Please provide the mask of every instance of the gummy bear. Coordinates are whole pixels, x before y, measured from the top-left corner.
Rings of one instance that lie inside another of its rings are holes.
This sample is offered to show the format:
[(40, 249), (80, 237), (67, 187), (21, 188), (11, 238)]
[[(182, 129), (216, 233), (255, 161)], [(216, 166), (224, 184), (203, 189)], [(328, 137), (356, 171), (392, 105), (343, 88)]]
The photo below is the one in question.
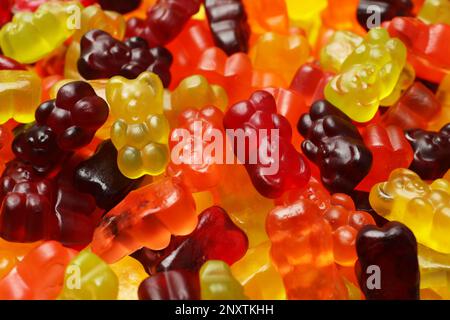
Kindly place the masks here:
[(95, 154), (91, 157), (79, 163), (74, 170), (74, 183), (76, 188), (81, 192), (86, 192), (94, 196), (98, 206), (106, 210), (110, 210), (126, 197), (129, 192), (137, 187), (142, 179), (133, 180), (126, 177), (119, 170), (116, 162), (117, 156), (117, 152), (111, 141), (107, 140), (100, 144), (97, 149)]
[(418, 14), (418, 18), (428, 24), (432, 24), (441, 23), (450, 24), (450, 3), (446, 0), (426, 0), (421, 8), (420, 12)]
[(436, 179), (430, 186), (414, 172), (407, 169), (397, 169), (390, 173), (389, 180), (376, 185), (372, 189), (370, 193), (370, 204), (376, 212), (389, 220), (395, 220), (403, 223), (411, 229), (417, 238), (418, 242), (434, 250), (445, 253), (450, 253), (450, 243), (448, 235), (450, 223), (449, 217), (447, 213), (450, 205), (450, 182), (443, 179)]
[(172, 271), (162, 272), (148, 278), (141, 283), (138, 290), (139, 300), (200, 300), (200, 287), (198, 275), (188, 271), (182, 270), (174, 270)]
[(318, 207), (309, 200), (302, 199), (287, 206), (277, 207), (270, 212), (266, 221), (266, 229), (272, 244), (271, 249), (272, 261), (283, 279), (288, 299), (345, 299), (347, 295), (347, 290), (337, 272), (333, 257), (333, 242), (331, 226), (320, 216)]
[(81, 52), (78, 62), (78, 70), (81, 76), (87, 79), (93, 79), (110, 78), (116, 75), (120, 75), (132, 80), (144, 72), (149, 71), (158, 74), (165, 86), (169, 85), (171, 80), (170, 71), (170, 67), (172, 63), (172, 55), (168, 50), (162, 47), (158, 47), (150, 48), (145, 40), (137, 37), (129, 38), (124, 42), (114, 39), (111, 35), (104, 31), (100, 30), (91, 30), (82, 37), (80, 43)]
[[(385, 127), (377, 124), (371, 124), (364, 129), (363, 136), (363, 141), (372, 154), (373, 159), (371, 169), (367, 175), (359, 184), (355, 189), (366, 191), (370, 191), (373, 185), (379, 182), (386, 180), (391, 172), (395, 169), (400, 168), (408, 168), (413, 160), (413, 151), (401, 128), (396, 126), (389, 126)], [(385, 159), (389, 159), (389, 161), (385, 161)]]
[(242, 285), (233, 277), (229, 266), (225, 262), (218, 260), (208, 260), (201, 268), (199, 272), (201, 295), (202, 300), (246, 300), (247, 298), (244, 294)]
[(356, 268), (359, 283), (362, 290), (368, 300), (412, 300), (419, 299), (419, 269), (417, 255), (417, 244), (413, 233), (407, 227), (396, 221), (387, 223), (384, 227), (380, 228), (373, 226), (365, 226), (359, 232), (356, 241), (356, 245), (358, 256), (358, 260)]
[(430, 180), (442, 177), (450, 168), (450, 123), (442, 127), (439, 132), (434, 132), (417, 129), (408, 130), (405, 134), (406, 138), (413, 148), (414, 154), (414, 158), (411, 164), (410, 169), (417, 173), (424, 179)]
[(76, 251), (63, 247), (60, 243), (53, 241), (47, 241), (36, 247), (27, 254), (4, 278), (0, 280), (0, 299), (5, 300), (50, 300), (56, 298), (63, 286), (65, 268), (72, 258), (76, 255)]
[(222, 208), (215, 206), (206, 209), (199, 215), (199, 219), (197, 227), (190, 235), (173, 237), (168, 247), (161, 251), (153, 251), (145, 248), (136, 253), (135, 256), (144, 266), (149, 274), (172, 270), (189, 270), (196, 273), (207, 260), (221, 260), (231, 265), (243, 257), (248, 247), (248, 242), (246, 234), (234, 224)]
[(427, 128), (428, 124), (434, 119), (441, 109), (441, 105), (433, 93), (424, 85), (420, 82), (416, 82), (409, 87), (395, 105), (392, 106), (382, 115), (381, 120), (382, 124), (387, 125), (395, 125), (400, 127), (405, 130), (419, 128)]
[[(225, 137), (223, 126), (223, 115), (222, 111), (215, 107), (205, 107), (200, 110), (188, 109), (181, 113), (178, 121), (179, 125), (171, 131), (170, 138), (171, 159), (167, 171), (170, 175), (179, 177), (188, 188), (193, 192), (199, 192), (211, 189), (219, 184), (223, 177), (223, 169), (220, 163), (214, 163), (216, 159), (224, 154), (223, 150), (215, 150), (215, 154), (208, 155), (203, 151), (210, 146), (206, 137), (216, 137), (216, 132), (221, 132), (221, 137)], [(201, 130), (202, 136), (196, 136), (197, 130)], [(201, 149), (199, 150), (198, 144), (201, 144)], [(202, 158), (197, 159), (198, 155)]]
[(119, 300), (138, 300), (138, 287), (148, 276), (143, 267), (138, 261), (129, 256), (127, 256), (110, 266), (116, 275), (118, 279), (119, 283), (119, 290), (117, 298)]
[[(269, 198), (277, 198), (290, 189), (303, 187), (310, 178), (310, 170), (302, 155), (297, 152), (291, 143), (292, 129), (287, 119), (277, 113), (277, 107), (274, 97), (266, 91), (256, 91), (248, 100), (237, 103), (228, 110), (224, 118), (224, 128), (236, 130), (229, 138), (237, 141), (238, 145), (235, 149), (235, 153), (239, 161), (244, 163), (253, 184), (260, 194)], [(239, 141), (239, 129), (249, 137), (249, 141)], [(246, 150), (242, 153), (244, 145)]]
[(12, 22), (6, 24), (0, 31), (0, 45), (5, 55), (14, 59), (22, 63), (34, 63), (47, 55), (64, 43), (74, 32), (77, 27), (76, 15), (83, 9), (77, 1), (65, 2), (61, 2), (51, 1), (40, 6), (36, 12), (20, 12), (14, 15)]
[(54, 169), (67, 155), (67, 154), (58, 147), (57, 138), (56, 134), (48, 127), (44, 125), (36, 125), (36, 124), (26, 129), (16, 136), (13, 142), (12, 148), (14, 153), (18, 159), (31, 164), (36, 172), (43, 174), (47, 173)]
[(417, 76), (435, 83), (439, 83), (445, 75), (450, 73), (450, 61), (448, 58), (450, 55), (450, 50), (447, 44), (447, 40), (450, 36), (450, 25), (440, 23), (428, 25), (417, 18), (409, 17), (396, 17), (391, 22), (386, 23), (385, 27), (392, 37), (397, 37), (403, 42), (408, 49), (408, 61), (414, 66)]
[(170, 99), (170, 104), (164, 106), (164, 111), (173, 127), (178, 126), (178, 119), (183, 111), (191, 109), (196, 109), (200, 110), (201, 108), (213, 106), (224, 112), (228, 104), (228, 97), (226, 91), (220, 86), (212, 84), (203, 76), (199, 75), (192, 75), (182, 80), (175, 89), (171, 92)]
[[(0, 100), (3, 101), (0, 113), (0, 125), (11, 119), (21, 123), (31, 123), (34, 119), (34, 113), (41, 100), (41, 80), (33, 71), (11, 70), (5, 70), (9, 67), (2, 66), (0, 72)], [(12, 68), (17, 69), (17, 67)]]
[(163, 173), (169, 160), (168, 142), (169, 124), (163, 113), (163, 84), (156, 74), (144, 72), (136, 80), (128, 80), (119, 76), (114, 77), (108, 81), (106, 89), (107, 100), (111, 109), (112, 116), (116, 120), (111, 128), (111, 139), (118, 152), (118, 166), (120, 170), (126, 177), (135, 179), (147, 174), (156, 176)]
[(311, 63), (306, 63), (299, 68), (293, 78), (289, 88), (302, 96), (307, 106), (311, 105), (318, 100), (324, 99), (324, 95), (323, 93), (324, 89), (327, 84), (332, 78), (334, 74), (329, 72), (325, 72), (316, 62), (309, 62)]
[(398, 39), (389, 37), (389, 33), (385, 29), (377, 28), (369, 31), (364, 40), (344, 61), (339, 74), (332, 79), (325, 88), (325, 98), (341, 110), (353, 120), (360, 122), (366, 122), (371, 120), (377, 112), (381, 100), (390, 95), (394, 89), (403, 68), (405, 66), (407, 53), (405, 45)]
[(274, 267), (270, 258), (270, 241), (266, 241), (257, 246), (249, 249), (244, 257), (231, 266), (231, 270), (234, 276), (244, 287), (244, 292), (250, 299), (261, 300), (285, 300), (286, 298), (285, 288), (280, 275)]
[(96, 132), (105, 122), (109, 113), (109, 109), (107, 103), (101, 98), (97, 96), (93, 88), (87, 82), (75, 81), (67, 84), (59, 89), (56, 99), (47, 101), (40, 105), (36, 112), (35, 116), (37, 125), (48, 126), (57, 136), (57, 145), (63, 150), (75, 150), (83, 147), (89, 144), (92, 140)]
[(307, 39), (301, 34), (294, 33), (287, 35), (281, 35), (273, 32), (269, 32), (261, 35), (251, 49), (249, 54), (255, 69), (269, 71), (280, 74), (287, 83), (289, 83), (300, 66), (305, 63), (309, 56), (310, 50)]
[(243, 0), (243, 3), (248, 16), (248, 20), (252, 32), (257, 33), (263, 33), (266, 31), (273, 31), (282, 34), (288, 33), (289, 25), (289, 18), (285, 1), (283, 0)]
[(360, 36), (350, 31), (343, 30), (335, 31), (328, 41), (327, 44), (322, 47), (320, 53), (320, 63), (323, 68), (328, 71), (336, 73), (340, 71), (343, 64), (346, 59), (353, 51), (356, 48), (362, 43), (364, 39)]
[(247, 14), (241, 0), (205, 0), (204, 4), (209, 24), (216, 46), (222, 49), (229, 55), (239, 52), (247, 52), (250, 35), (250, 27), (247, 22)]
[(158, 0), (155, 5), (148, 9), (146, 19), (132, 18), (127, 22), (127, 27), (126, 36), (129, 37), (137, 36), (146, 39), (150, 47), (165, 45), (175, 38), (182, 30), (192, 15), (193, 15), (199, 11), (202, 0)]
[(118, 291), (118, 278), (112, 269), (102, 260), (87, 248), (79, 253), (76, 257), (72, 259), (66, 268), (64, 282), (64, 286), (57, 299), (63, 300), (113, 300), (117, 299)]
[(303, 115), (299, 120), (297, 129), (305, 139), (301, 145), (303, 153), (313, 162), (319, 167), (322, 182), (327, 189), (333, 192), (342, 192), (349, 193), (358, 185), (369, 172), (371, 168), (373, 159), (371, 151), (366, 147), (360, 134), (347, 116), (338, 109), (325, 100), (319, 100), (312, 105), (309, 113)]
[(32, 169), (28, 166), (18, 161), (13, 161), (8, 164), (1, 178), (1, 186), (2, 202), (0, 216), (0, 235), (3, 239), (16, 242), (32, 242), (43, 239), (53, 239), (58, 236), (59, 228), (59, 222), (53, 210), (54, 187), (50, 181), (35, 176)]
[(160, 250), (166, 248), (170, 242), (171, 235), (186, 235), (192, 232), (197, 224), (197, 219), (194, 200), (191, 195), (180, 182), (175, 179), (168, 178), (153, 183), (131, 192), (114, 208), (105, 215), (95, 231), (91, 245), (92, 251), (108, 263), (115, 262), (144, 246), (154, 250)]

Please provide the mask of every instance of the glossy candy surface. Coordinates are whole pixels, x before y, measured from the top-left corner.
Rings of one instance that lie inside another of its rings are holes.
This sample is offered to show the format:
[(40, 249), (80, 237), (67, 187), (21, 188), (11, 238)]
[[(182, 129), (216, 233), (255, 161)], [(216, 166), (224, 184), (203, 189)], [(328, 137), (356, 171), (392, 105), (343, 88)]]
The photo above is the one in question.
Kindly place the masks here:
[[(87, 300), (192, 300), (171, 311), (179, 318), (232, 312), (237, 315), (271, 315), (271, 302), (262, 314), (260, 306), (229, 302), (218, 308), (189, 307), (193, 300), (381, 300), (450, 299), (450, 1), (441, 0), (0, 0), (0, 299)], [(157, 310), (151, 307), (147, 311), (152, 319)], [(274, 303), (272, 316), (280, 311)]]

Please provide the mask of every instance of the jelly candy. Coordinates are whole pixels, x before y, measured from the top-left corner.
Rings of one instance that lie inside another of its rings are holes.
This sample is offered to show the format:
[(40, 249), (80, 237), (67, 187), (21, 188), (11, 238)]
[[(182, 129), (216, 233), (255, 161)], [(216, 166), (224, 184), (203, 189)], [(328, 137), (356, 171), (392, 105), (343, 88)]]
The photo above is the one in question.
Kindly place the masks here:
[(247, 52), (250, 33), (250, 28), (247, 22), (247, 15), (241, 0), (205, 0), (204, 4), (209, 24), (216, 46), (222, 49), (229, 55), (239, 52)]
[(97, 96), (94, 90), (88, 83), (80, 81), (68, 83), (59, 89), (56, 99), (47, 101), (40, 105), (36, 112), (35, 116), (37, 125), (48, 126), (54, 133), (57, 137), (57, 145), (63, 150), (75, 150), (87, 145), (91, 142), (96, 132), (105, 122), (108, 116), (109, 110), (107, 103), (101, 98)]
[(170, 242), (171, 235), (186, 235), (192, 232), (197, 224), (197, 218), (195, 210), (195, 204), (191, 194), (175, 179), (167, 178), (131, 192), (115, 207), (104, 216), (100, 224), (95, 231), (91, 245), (93, 253), (97, 255), (108, 263), (115, 262), (144, 246), (154, 250), (161, 250), (168, 246)]
[(326, 188), (333, 192), (350, 192), (358, 185), (369, 172), (372, 165), (373, 156), (370, 150), (366, 147), (360, 134), (347, 116), (328, 102), (324, 100), (319, 100), (312, 105), (309, 114), (304, 114), (300, 119), (298, 125), (298, 130), (306, 140), (302, 144), (302, 151), (307, 157), (319, 167), (322, 182)]
[(391, 173), (388, 181), (375, 185), (370, 192), (370, 203), (376, 212), (389, 220), (395, 220), (403, 223), (413, 231), (419, 243), (423, 244), (430, 248), (439, 252), (450, 253), (450, 249), (448, 233), (450, 222), (447, 212), (450, 204), (450, 184), (447, 180), (441, 179), (436, 179), (430, 186), (415, 173), (407, 169), (396, 169)]
[(169, 124), (163, 113), (163, 84), (156, 74), (144, 72), (136, 80), (128, 80), (119, 76), (111, 78), (108, 82), (106, 89), (106, 95), (115, 121), (111, 128), (111, 139), (118, 152), (117, 160), (119, 169), (126, 177), (134, 179), (141, 177), (145, 174), (156, 175), (163, 173), (169, 160), (168, 144)]
[[(255, 188), (264, 196), (270, 198), (276, 198), (282, 195), (287, 190), (304, 186), (309, 178), (310, 174), (309, 168), (304, 159), (291, 144), (292, 130), (288, 121), (282, 116), (277, 113), (277, 107), (273, 96), (264, 91), (256, 91), (248, 100), (236, 104), (227, 111), (224, 118), (224, 128), (229, 129), (242, 129), (255, 139), (247, 148), (249, 162), (245, 162), (246, 156), (239, 147), (235, 148), (235, 153), (237, 157), (245, 166)], [(274, 138), (280, 140), (277, 147), (273, 148)], [(252, 163), (251, 154), (257, 155), (258, 159)], [(261, 130), (266, 130), (265, 137)], [(230, 139), (238, 139), (236, 135)], [(269, 164), (277, 166), (274, 168), (269, 166)]]
[(419, 269), (417, 255), (417, 244), (413, 233), (405, 226), (398, 222), (390, 222), (381, 228), (373, 226), (365, 226), (359, 231), (356, 242), (356, 246), (358, 255), (358, 263), (356, 268), (360, 286), (367, 299), (372, 300), (413, 300), (419, 298)]
[(229, 267), (225, 262), (217, 260), (209, 260), (200, 269), (199, 273), (201, 292), (201, 298), (204, 300), (245, 300), (248, 298), (244, 295), (242, 286), (233, 276)]

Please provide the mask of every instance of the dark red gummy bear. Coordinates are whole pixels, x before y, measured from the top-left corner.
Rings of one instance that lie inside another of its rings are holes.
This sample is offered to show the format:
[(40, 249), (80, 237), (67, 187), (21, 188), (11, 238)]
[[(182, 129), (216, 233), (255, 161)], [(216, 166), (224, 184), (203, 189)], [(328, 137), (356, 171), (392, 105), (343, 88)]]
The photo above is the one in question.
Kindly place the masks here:
[(47, 101), (40, 105), (36, 111), (35, 116), (37, 124), (48, 126), (57, 136), (57, 145), (63, 150), (72, 151), (83, 147), (89, 144), (92, 140), (97, 130), (106, 122), (109, 112), (109, 108), (107, 104), (101, 97), (97, 96), (93, 88), (87, 82), (79, 81), (75, 81), (67, 84), (59, 89), (56, 99)]
[[(224, 128), (234, 130), (235, 136), (233, 137), (235, 148), (235, 153), (239, 160), (244, 164), (253, 184), (259, 193), (268, 198), (276, 198), (281, 196), (285, 191), (303, 187), (310, 179), (310, 169), (302, 155), (296, 151), (291, 143), (292, 135), (292, 129), (287, 119), (283, 116), (277, 113), (277, 106), (274, 98), (270, 93), (263, 91), (256, 91), (248, 100), (237, 103), (228, 110), (224, 118)], [(239, 154), (239, 142), (236, 138), (237, 130), (243, 130), (249, 138), (246, 142), (245, 151), (247, 156)], [(257, 156), (256, 163), (250, 156)]]
[(414, 159), (409, 168), (418, 174), (419, 174), (422, 179), (431, 180), (441, 178), (450, 168), (450, 122), (438, 132), (432, 132), (419, 129), (415, 129), (406, 131), (405, 135), (412, 147), (414, 152)]
[(172, 271), (162, 272), (148, 278), (141, 283), (138, 290), (138, 296), (140, 300), (200, 300), (200, 287), (198, 274), (184, 270), (174, 270)]
[[(359, 23), (364, 29), (369, 30), (370, 24), (370, 19), (374, 17), (374, 14), (378, 14), (380, 18), (379, 22), (389, 21), (396, 17), (401, 16), (412, 16), (412, 11), (414, 6), (412, 0), (360, 0), (357, 9), (357, 19)], [(377, 8), (379, 11), (375, 12), (369, 8), (371, 6), (373, 8)]]
[(20, 242), (32, 242), (43, 239), (52, 239), (58, 236), (59, 221), (54, 214), (52, 204), (53, 204), (54, 188), (50, 181), (36, 176), (32, 171), (31, 167), (18, 161), (12, 161), (7, 166), (2, 176), (0, 181), (2, 197), (2, 202), (0, 216), (0, 236), (7, 241)]
[(198, 12), (203, 1), (204, 0), (158, 0), (155, 5), (148, 9), (146, 19), (132, 18), (127, 22), (127, 27), (126, 36), (129, 37), (137, 36), (145, 39), (151, 47), (156, 46), (164, 46), (176, 37), (182, 30), (191, 17)]
[(94, 231), (105, 211), (97, 208), (95, 200), (93, 196), (82, 191), (78, 191), (74, 185), (74, 169), (83, 159), (75, 153), (69, 160), (65, 162), (56, 178), (56, 194), (54, 206), (54, 213), (60, 222), (60, 231), (57, 240), (65, 245), (79, 248), (84, 246), (91, 242)]
[(216, 46), (220, 48), (229, 55), (239, 52), (247, 52), (248, 50), (250, 34), (250, 27), (247, 21), (247, 14), (241, 0), (205, 0), (205, 8), (209, 24)]
[(145, 71), (155, 72), (161, 79), (165, 87), (169, 86), (171, 79), (170, 68), (173, 59), (171, 53), (166, 49), (162, 47), (158, 47), (150, 48), (144, 39), (137, 37), (130, 38), (123, 42), (113, 38), (111, 35), (104, 31), (95, 29), (86, 33), (82, 38), (80, 44), (81, 51), (78, 63), (78, 72), (86, 79), (99, 79), (103, 78), (108, 79), (118, 74), (132, 80)]
[(117, 165), (117, 151), (110, 139), (101, 143), (92, 157), (79, 163), (74, 171), (74, 185), (79, 191), (88, 193), (94, 197), (98, 206), (104, 209), (109, 210), (116, 206), (128, 193), (139, 185), (142, 179), (130, 179), (124, 176), (120, 171)]
[(27, 128), (16, 136), (12, 145), (12, 149), (17, 158), (32, 165), (35, 171), (41, 174), (45, 174), (51, 171), (65, 157), (66, 153), (59, 148), (57, 142), (57, 137), (50, 127), (36, 124)]
[(128, 13), (138, 8), (143, 0), (98, 0), (98, 2), (102, 8), (102, 9), (106, 10), (119, 12), (119, 13), (123, 14)]
[(356, 247), (358, 258), (356, 265), (356, 271), (360, 287), (368, 300), (408, 300), (419, 299), (419, 289), (420, 277), (417, 252), (417, 243), (414, 235), (411, 230), (401, 223), (393, 221), (388, 223), (381, 228), (370, 225), (363, 227), (358, 233), (356, 240)]
[(225, 211), (216, 205), (205, 210), (200, 214), (198, 224), (195, 230), (189, 236), (179, 236), (173, 237), (170, 244), (166, 249), (159, 251), (155, 251), (145, 248), (141, 249), (132, 255), (141, 262), (149, 274), (171, 270), (188, 270), (194, 272), (198, 272), (202, 265), (209, 260), (220, 260), (224, 261), (230, 265), (242, 258), (248, 249), (248, 240), (246, 234), (234, 224)]
[(369, 149), (365, 145), (361, 136), (356, 127), (347, 116), (338, 109), (325, 100), (319, 100), (312, 105), (309, 114), (305, 114), (300, 118), (297, 128), (299, 132), (305, 139), (301, 145), (303, 153), (320, 168), (321, 180), (326, 188), (334, 193), (341, 192), (346, 193), (350, 193), (368, 173), (372, 164), (372, 155)]

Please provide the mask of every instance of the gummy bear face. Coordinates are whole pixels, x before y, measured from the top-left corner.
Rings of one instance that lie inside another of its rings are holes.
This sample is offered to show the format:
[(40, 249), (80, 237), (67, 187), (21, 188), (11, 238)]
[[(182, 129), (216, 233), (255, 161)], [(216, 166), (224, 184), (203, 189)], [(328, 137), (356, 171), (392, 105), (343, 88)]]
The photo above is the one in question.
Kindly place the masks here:
[(430, 188), (427, 183), (422, 180), (416, 173), (407, 169), (400, 168), (393, 171), (390, 176), (388, 181), (376, 185), (372, 190), (370, 198), (371, 198), (370, 202), (374, 209), (381, 214), (389, 212), (393, 207), (395, 201), (406, 201), (418, 197), (422, 197), (430, 191)]
[(137, 79), (129, 80), (123, 77), (117, 76), (109, 80), (106, 89), (106, 93), (107, 99), (110, 105), (113, 116), (123, 120), (128, 123), (140, 123), (145, 121), (150, 114), (163, 114), (163, 86), (161, 81), (157, 75), (149, 72), (143, 72)]

